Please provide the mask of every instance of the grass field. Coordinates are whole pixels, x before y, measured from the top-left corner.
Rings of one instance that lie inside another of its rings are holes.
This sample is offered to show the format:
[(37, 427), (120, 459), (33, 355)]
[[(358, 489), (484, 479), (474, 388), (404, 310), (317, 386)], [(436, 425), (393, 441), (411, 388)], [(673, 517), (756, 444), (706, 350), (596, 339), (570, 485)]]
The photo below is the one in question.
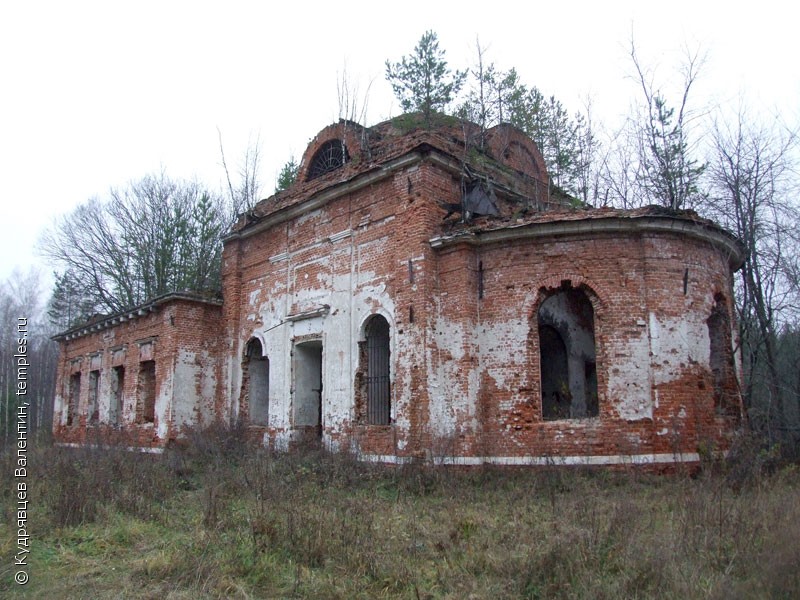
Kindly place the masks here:
[(756, 454), (733, 465), (717, 465), (698, 474), (649, 475), (636, 471), (474, 469), (463, 471), (412, 466), (388, 468), (356, 463), (347, 457), (309, 451), (277, 457), (242, 445), (233, 434), (196, 435), (191, 448), (152, 456), (113, 450), (96, 451), (55, 448), (43, 442), (30, 452), (29, 475), (30, 582), (24, 587), (13, 583), (16, 536), (13, 453), (3, 453), (0, 597), (72, 598), (345, 598), (800, 598), (800, 470), (788, 466), (766, 476)]

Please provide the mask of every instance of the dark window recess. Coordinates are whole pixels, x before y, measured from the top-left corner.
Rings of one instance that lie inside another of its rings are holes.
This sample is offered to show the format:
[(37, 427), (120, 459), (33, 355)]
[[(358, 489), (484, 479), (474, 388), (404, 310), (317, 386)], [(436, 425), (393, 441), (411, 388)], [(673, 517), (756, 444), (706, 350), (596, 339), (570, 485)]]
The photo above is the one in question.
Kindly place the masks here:
[(150, 360), (140, 362), (138, 382), (139, 401), (141, 408), (141, 421), (145, 423), (153, 423), (155, 419), (156, 386), (155, 367), (155, 361)]
[(88, 422), (92, 424), (97, 423), (99, 419), (99, 394), (100, 370), (92, 370), (89, 375), (89, 394), (87, 412)]
[(539, 325), (539, 335), (541, 359), (541, 382), (543, 419), (549, 419), (570, 418), (570, 413), (571, 396), (569, 388), (568, 363), (567, 349), (562, 337), (555, 328), (548, 325)]
[(479, 261), (478, 268), (478, 298), (483, 300), (484, 296), (484, 270), (482, 261)]
[(317, 151), (313, 157), (308, 171), (307, 180), (311, 180), (342, 167), (349, 159), (348, 153), (343, 141), (339, 140), (332, 140), (327, 142)]
[(247, 402), (249, 414), (249, 422), (254, 425), (267, 425), (269, 408), (269, 361), (263, 354), (263, 349), (261, 343), (258, 339), (254, 338), (248, 343), (243, 370), (243, 388), (242, 392)]
[(366, 331), (367, 369), (365, 380), (367, 391), (367, 419), (369, 424), (382, 425), (388, 425), (390, 421), (390, 346), (389, 324), (384, 317), (377, 315), (372, 317), (367, 325)]
[(594, 314), (592, 304), (583, 290), (572, 288), (569, 282), (564, 282), (561, 287), (547, 298), (541, 305), (538, 312), (538, 331), (539, 335), (542, 417), (546, 420), (595, 417), (599, 415), (598, 391), (594, 331)]
[(77, 372), (70, 377), (69, 384), (67, 415), (66, 424), (69, 426), (76, 425), (77, 421), (76, 417), (79, 404), (81, 381), (81, 373)]

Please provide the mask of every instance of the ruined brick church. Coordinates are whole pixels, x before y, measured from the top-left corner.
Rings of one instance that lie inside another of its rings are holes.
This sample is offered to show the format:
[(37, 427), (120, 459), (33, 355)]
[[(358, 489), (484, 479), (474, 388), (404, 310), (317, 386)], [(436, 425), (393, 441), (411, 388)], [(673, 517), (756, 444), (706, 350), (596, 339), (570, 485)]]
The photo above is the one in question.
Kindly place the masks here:
[(123, 432), (129, 445), (156, 450), (181, 437), (186, 429), (218, 422), (241, 425), (243, 434), (277, 450), (308, 442), (355, 453), (360, 459), (391, 463), (424, 460), (448, 464), (600, 464), (696, 462), (703, 448), (725, 449), (741, 415), (732, 302), (732, 273), (744, 260), (740, 246), (728, 232), (693, 213), (651, 208), (632, 210), (586, 208), (551, 186), (541, 153), (530, 139), (509, 124), (486, 130), (451, 118), (425, 128), (409, 114), (369, 128), (343, 120), (320, 131), (305, 151), (295, 185), (263, 201), (241, 217), (224, 239), (221, 301), (178, 292), (61, 333), (54, 424), (55, 439), (63, 443), (89, 443), (97, 432)]

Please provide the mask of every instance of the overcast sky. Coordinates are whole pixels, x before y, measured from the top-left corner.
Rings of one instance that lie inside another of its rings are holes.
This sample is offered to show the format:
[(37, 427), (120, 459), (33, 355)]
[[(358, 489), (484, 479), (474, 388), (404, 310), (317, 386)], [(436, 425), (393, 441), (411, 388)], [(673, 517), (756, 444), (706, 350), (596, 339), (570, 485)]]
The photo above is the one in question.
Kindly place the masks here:
[(229, 165), (238, 161), (251, 139), (261, 136), (263, 195), (272, 193), (277, 172), (292, 154), (299, 159), (312, 136), (338, 118), (337, 81), (344, 69), (363, 97), (370, 82), (367, 125), (400, 113), (384, 75), (386, 59), (397, 60), (411, 51), (425, 29), (436, 30), (451, 67), (465, 67), (473, 61), (476, 36), (488, 50), (488, 59), (504, 70), (515, 66), (524, 82), (556, 97), (573, 112), (591, 95), (596, 117), (611, 125), (626, 113), (638, 88), (626, 77), (632, 71), (627, 52), (632, 31), (644, 62), (655, 68), (658, 81), (672, 81), (684, 47), (704, 50), (708, 57), (695, 96), (697, 105), (736, 104), (741, 96), (759, 110), (778, 113), (796, 125), (800, 116), (800, 55), (796, 21), (785, 2), (566, 2), (432, 2), (322, 2), (273, 3), (249, 1), (21, 2), (0, 1), (0, 281), (9, 276), (15, 266), (53, 271), (34, 251), (34, 243), (56, 215), (72, 210), (77, 204), (164, 168), (172, 178), (196, 178), (217, 189), (222, 179), (217, 130), (221, 131)]

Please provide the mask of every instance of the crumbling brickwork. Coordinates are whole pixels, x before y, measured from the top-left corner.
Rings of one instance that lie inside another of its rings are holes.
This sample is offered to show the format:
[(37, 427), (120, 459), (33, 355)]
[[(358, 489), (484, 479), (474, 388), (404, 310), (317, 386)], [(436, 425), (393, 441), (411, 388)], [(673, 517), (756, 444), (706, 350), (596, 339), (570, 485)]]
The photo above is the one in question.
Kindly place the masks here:
[(60, 349), (54, 411), (54, 433), (57, 440), (66, 443), (101, 443), (117, 440), (128, 445), (145, 448), (159, 448), (179, 436), (184, 426), (212, 422), (221, 374), (221, 309), (218, 303), (176, 293), (113, 317), (99, 319), (59, 335)]
[[(207, 352), (197, 365), (194, 391), (184, 399), (175, 387), (170, 400), (157, 401), (151, 444), (175, 436), (176, 423), (160, 428), (159, 407), (183, 413), (180, 423), (193, 422), (183, 402), (200, 416), (243, 425), (261, 443), (279, 449), (310, 441), (357, 453), (362, 459), (389, 462), (416, 460), (463, 464), (596, 464), (693, 462), (700, 447), (725, 448), (741, 414), (735, 368), (731, 273), (743, 259), (738, 244), (728, 233), (696, 215), (653, 208), (630, 211), (584, 208), (552, 190), (537, 146), (516, 129), (503, 125), (483, 133), (474, 125), (449, 119), (427, 131), (407, 116), (367, 129), (345, 120), (326, 128), (308, 145), (295, 186), (262, 202), (240, 218), (224, 241), (222, 274), (224, 304), (195, 310), (219, 312), (218, 328), (188, 328), (168, 325), (167, 305), (140, 321), (63, 342), (57, 408), (68, 405), (70, 374), (80, 372), (89, 378), (91, 356), (102, 353), (104, 373), (113, 365), (114, 347), (143, 348), (149, 338), (157, 338), (154, 352)], [(126, 418), (123, 423), (147, 432), (147, 415), (127, 403), (143, 356), (125, 357)], [(101, 377), (99, 422), (112, 419), (113, 386)], [(67, 427), (68, 411), (63, 411), (57, 430), (64, 440), (76, 429), (86, 428), (85, 419)], [(156, 359), (156, 392), (159, 399), (170, 371)], [(196, 384), (209, 369), (215, 373), (213, 387)]]

